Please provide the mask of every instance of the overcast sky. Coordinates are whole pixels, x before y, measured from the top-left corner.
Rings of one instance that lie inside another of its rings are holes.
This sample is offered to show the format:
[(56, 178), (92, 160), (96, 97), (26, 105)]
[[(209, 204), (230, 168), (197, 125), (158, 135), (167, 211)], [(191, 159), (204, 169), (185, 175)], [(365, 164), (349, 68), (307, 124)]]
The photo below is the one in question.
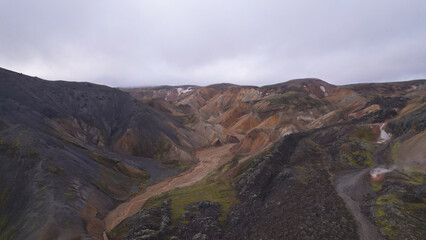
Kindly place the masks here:
[(257, 1), (245, 0), (155, 0), (151, 1), (135, 0), (71, 0), (67, 1), (45, 0), (0, 0), (0, 67), (51, 80), (88, 81), (116, 87), (191, 84), (204, 85), (222, 82), (241, 84), (262, 85), (283, 82), (294, 78), (315, 77), (334, 84), (392, 81), (426, 78), (426, 0), (315, 0), (307, 1), (261, 0)]

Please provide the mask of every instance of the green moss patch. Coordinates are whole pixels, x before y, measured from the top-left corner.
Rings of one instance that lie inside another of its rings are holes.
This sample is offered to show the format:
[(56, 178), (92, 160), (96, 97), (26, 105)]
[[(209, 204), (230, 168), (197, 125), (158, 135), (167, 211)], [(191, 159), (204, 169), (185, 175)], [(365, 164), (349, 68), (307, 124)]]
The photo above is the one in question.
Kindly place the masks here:
[(0, 196), (0, 209), (4, 206), (9, 195), (10, 191), (10, 189), (7, 189), (3, 191)]
[(271, 97), (266, 99), (268, 101), (273, 105), (278, 106), (286, 105), (287, 106), (291, 109), (293, 109), (297, 111), (302, 111), (306, 109), (318, 108), (324, 105), (327, 105), (328, 103), (326, 100), (316, 99), (309, 97), (306, 93), (291, 91), (290, 91), (283, 94), (276, 96)]
[(425, 180), (426, 175), (424, 172), (416, 170), (411, 170), (410, 172), (409, 170), (407, 177), (403, 180), (407, 183), (414, 185), (420, 185), (425, 184)]
[(379, 136), (377, 131), (376, 133), (370, 126), (358, 126), (354, 131), (354, 136), (358, 139), (365, 142), (371, 142), (376, 141)]
[(136, 168), (126, 164), (114, 159), (110, 158), (99, 153), (93, 152), (91, 155), (92, 159), (103, 166), (104, 166), (108, 169), (115, 170), (119, 172), (128, 177), (133, 178), (144, 180), (146, 180), (150, 178), (150, 174), (146, 171), (141, 169)]
[(173, 190), (171, 191), (149, 199), (143, 207), (144, 209), (148, 208), (159, 207), (164, 200), (170, 200), (171, 215), (172, 223), (176, 225), (179, 219), (185, 211), (185, 209), (189, 204), (201, 201), (210, 201), (220, 203), (222, 213), (218, 220), (222, 223), (225, 222), (231, 206), (237, 203), (236, 193), (233, 186), (229, 181), (221, 180), (216, 180), (215, 182), (209, 183), (202, 183), (187, 187)]
[(244, 155), (236, 154), (235, 154), (231, 160), (231, 161), (225, 164), (221, 167), (219, 169), (220, 172), (223, 173), (224, 173), (238, 165), (239, 160), (244, 157), (242, 156)]
[(381, 190), (382, 188), (382, 183), (378, 182), (371, 182), (370, 185), (373, 191), (377, 192)]
[(166, 156), (169, 152), (172, 146), (171, 143), (170, 143), (166, 141), (161, 140), (156, 144), (154, 145), (152, 150), (152, 154), (155, 159), (160, 159)]
[(351, 141), (353, 142), (349, 142), (342, 145), (340, 153), (340, 162), (346, 164), (347, 164), (351, 167), (359, 168), (364, 167), (372, 166), (373, 165), (372, 160), (372, 151), (371, 147), (367, 146), (363, 146), (363, 145), (357, 142)]
[(64, 169), (61, 167), (57, 167), (49, 165), (48, 167), (47, 165), (47, 170), (51, 173), (56, 175), (61, 174), (65, 173), (64, 172)]
[(396, 232), (398, 228), (397, 224), (389, 218), (388, 213), (388, 209), (393, 206), (391, 206), (391, 205), (395, 206), (399, 201), (396, 197), (395, 195), (383, 195), (385, 196), (381, 196), (376, 199), (376, 207), (374, 212), (375, 220), (376, 224), (385, 235), (392, 239), (396, 237)]
[(398, 159), (398, 154), (400, 147), (400, 143), (398, 142), (396, 142), (392, 145), (391, 150), (391, 157), (394, 162), (396, 162)]
[(393, 193), (379, 196), (375, 201), (374, 214), (374, 219), (382, 234), (386, 235), (387, 239), (407, 239), (407, 233), (410, 236), (414, 236), (421, 240), (423, 234), (425, 234), (424, 221), (424, 214), (426, 211), (426, 199), (424, 198), (419, 201), (413, 202), (409, 202), (405, 201)]
[(192, 164), (182, 163), (178, 160), (176, 159), (163, 159), (161, 162), (164, 164), (172, 166), (176, 168), (178, 168), (182, 170), (183, 171), (187, 170), (188, 169), (192, 166)]

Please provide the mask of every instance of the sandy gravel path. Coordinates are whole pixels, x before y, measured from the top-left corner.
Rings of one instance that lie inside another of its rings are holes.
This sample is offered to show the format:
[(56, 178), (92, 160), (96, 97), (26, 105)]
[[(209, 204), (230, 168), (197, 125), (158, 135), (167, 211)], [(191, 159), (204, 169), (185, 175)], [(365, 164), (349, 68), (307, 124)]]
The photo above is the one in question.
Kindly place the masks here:
[[(200, 150), (196, 153), (196, 157), (200, 160), (197, 164), (185, 172), (175, 177), (169, 178), (149, 187), (144, 191), (127, 201), (121, 204), (111, 211), (104, 220), (105, 221), (106, 231), (110, 231), (122, 221), (127, 218), (137, 213), (149, 198), (177, 188), (189, 186), (201, 180), (211, 172), (230, 160), (229, 150), (235, 144), (228, 144), (218, 147), (212, 147)], [(104, 239), (107, 239), (105, 232), (104, 234)]]
[(376, 226), (372, 224), (362, 212), (359, 203), (362, 199), (363, 195), (371, 191), (366, 180), (365, 175), (371, 170), (371, 166), (370, 168), (350, 170), (336, 175), (335, 178), (334, 183), (339, 196), (343, 199), (347, 207), (353, 215), (357, 224), (358, 230), (359, 235), (361, 240), (379, 240), (383, 238), (380, 235)]

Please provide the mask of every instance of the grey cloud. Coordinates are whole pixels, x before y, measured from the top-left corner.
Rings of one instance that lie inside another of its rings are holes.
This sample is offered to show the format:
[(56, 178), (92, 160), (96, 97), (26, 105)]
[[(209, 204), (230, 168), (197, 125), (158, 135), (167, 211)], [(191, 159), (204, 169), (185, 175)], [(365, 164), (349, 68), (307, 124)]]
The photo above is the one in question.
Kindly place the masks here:
[(241, 84), (264, 85), (301, 77), (318, 77), (335, 84), (359, 82), (407, 80), (411, 78), (425, 78), (426, 43), (426, 2), (421, 0), (338, 1), (334, 0), (312, 1), (257, 1), (247, 0), (225, 1), (187, 1), (144, 1), (130, 0), (126, 1), (98, 0), (48, 1), (1, 0), (0, 5), (0, 66), (21, 72), (49, 79), (60, 79), (95, 82), (112, 86), (149, 86), (163, 84), (196, 84), (203, 85), (220, 82), (231, 82)]

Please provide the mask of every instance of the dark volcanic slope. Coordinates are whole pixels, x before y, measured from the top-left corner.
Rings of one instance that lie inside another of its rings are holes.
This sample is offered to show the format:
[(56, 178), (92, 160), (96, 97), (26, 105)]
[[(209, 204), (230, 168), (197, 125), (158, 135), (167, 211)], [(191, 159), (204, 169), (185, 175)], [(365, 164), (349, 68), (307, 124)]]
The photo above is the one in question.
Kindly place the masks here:
[[(0, 79), (1, 83), (0, 96), (2, 100), (2, 113), (4, 121), (16, 124), (21, 123), (39, 129), (46, 130), (46, 120), (55, 130), (63, 131), (80, 141), (79, 143), (106, 146), (119, 152), (143, 156), (152, 157), (157, 154), (161, 154), (162, 147), (168, 142), (176, 142), (180, 140), (176, 135), (176, 128), (183, 128), (180, 122), (171, 119), (147, 104), (142, 104), (133, 99), (129, 94), (109, 87), (87, 83), (76, 83), (59, 81), (51, 82), (0, 69)], [(192, 143), (191, 139), (183, 139)], [(48, 120), (53, 118), (53, 122)]]

